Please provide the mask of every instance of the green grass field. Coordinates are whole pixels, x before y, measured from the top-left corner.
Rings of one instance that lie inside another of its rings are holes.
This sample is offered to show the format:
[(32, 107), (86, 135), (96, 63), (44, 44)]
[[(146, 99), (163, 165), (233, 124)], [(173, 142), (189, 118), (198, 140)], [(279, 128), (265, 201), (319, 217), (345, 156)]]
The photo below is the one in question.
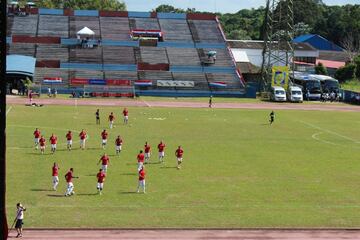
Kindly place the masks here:
[[(101, 107), (102, 127), (95, 125), (95, 107), (53, 106), (34, 108), (14, 105), (7, 115), (7, 209), (10, 225), (15, 216), (15, 204), (20, 200), (28, 209), (25, 218), (25, 227), (215, 227), (359, 227), (360, 192), (358, 187), (360, 180), (360, 112), (276, 111), (276, 123), (270, 127), (267, 122), (269, 111), (261, 110), (182, 109), (156, 108), (130, 108), (130, 126), (121, 125), (121, 108)], [(110, 164), (102, 196), (96, 194), (96, 174), (100, 166), (96, 165), (102, 153), (100, 133), (103, 128), (109, 128), (105, 118), (113, 110), (118, 117), (116, 128), (110, 130), (110, 138), (106, 151), (110, 156)], [(147, 165), (147, 194), (134, 194), (137, 186), (136, 156), (147, 140), (153, 148), (152, 164)], [(37, 126), (48, 139), (53, 131), (59, 138), (58, 151), (52, 156), (48, 145), (45, 156), (33, 148), (33, 131)], [(83, 127), (90, 135), (85, 151), (78, 150), (79, 142), (76, 136), (72, 152), (65, 150), (65, 135), (67, 130), (80, 131)], [(66, 184), (63, 176), (71, 166), (79, 178), (74, 180), (76, 195), (63, 198)], [(52, 191), (51, 167), (55, 160), (60, 165), (60, 183), (57, 192)], [(166, 144), (166, 164), (157, 164), (156, 145), (162, 138)], [(182, 170), (176, 170), (175, 148), (181, 144), (185, 150)], [(123, 151), (119, 157), (115, 156), (114, 139), (119, 133), (124, 139)]]

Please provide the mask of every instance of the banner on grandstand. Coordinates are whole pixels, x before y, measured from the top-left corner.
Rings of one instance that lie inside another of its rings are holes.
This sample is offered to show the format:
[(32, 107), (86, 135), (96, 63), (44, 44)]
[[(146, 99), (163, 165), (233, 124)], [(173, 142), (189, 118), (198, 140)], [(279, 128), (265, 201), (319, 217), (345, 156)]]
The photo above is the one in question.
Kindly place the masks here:
[(58, 84), (62, 83), (62, 78), (60, 77), (44, 77), (43, 82), (45, 84)]
[(152, 81), (150, 80), (135, 80), (134, 83), (135, 86), (152, 86)]
[(106, 82), (107, 85), (123, 86), (129, 86), (131, 85), (131, 81), (130, 80), (114, 79), (107, 79)]
[(208, 84), (212, 87), (219, 88), (223, 88), (227, 87), (227, 84), (224, 82), (212, 82)]
[(89, 79), (89, 84), (92, 85), (106, 85), (106, 80), (102, 79)]
[(288, 66), (273, 66), (272, 71), (272, 81), (271, 85), (274, 86), (280, 86), (286, 89), (288, 88), (289, 80), (289, 70), (290, 70)]
[(157, 82), (157, 86), (160, 87), (186, 87), (193, 88), (195, 85), (193, 81), (180, 81), (164, 80), (158, 80)]
[(88, 79), (80, 78), (74, 78), (70, 79), (70, 84), (73, 85), (87, 85), (89, 83)]

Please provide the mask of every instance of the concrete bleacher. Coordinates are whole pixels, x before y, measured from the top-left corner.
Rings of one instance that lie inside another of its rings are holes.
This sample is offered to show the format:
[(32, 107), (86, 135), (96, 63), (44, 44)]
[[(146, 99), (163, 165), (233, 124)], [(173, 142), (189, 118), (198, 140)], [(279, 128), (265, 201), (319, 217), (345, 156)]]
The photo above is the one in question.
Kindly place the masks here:
[(32, 43), (18, 43), (14, 44), (11, 44), (9, 48), (8, 54), (13, 54), (29, 56), (34, 57), (35, 55), (36, 45)]
[(58, 85), (65, 86), (69, 84), (69, 73), (68, 71), (63, 69), (47, 68), (36, 68), (35, 73), (34, 79), (35, 83), (39, 84), (43, 84), (42, 82), (45, 77), (61, 77), (62, 79), (62, 83)]
[(140, 51), (142, 62), (151, 63), (149, 64), (164, 63), (168, 63), (168, 60), (166, 50), (165, 48), (155, 47), (140, 47)]
[(135, 58), (134, 51), (133, 47), (112, 46), (111, 46), (102, 46), (103, 52), (103, 60), (104, 64), (135, 64)]
[(13, 17), (13, 21), (12, 30), (11, 31), (12, 35), (21, 35), (36, 36), (37, 31), (38, 19), (38, 15), (31, 15), (24, 17), (15, 16)]
[(188, 20), (191, 29), (194, 36), (194, 40), (197, 42), (218, 43), (224, 43), (224, 40), (220, 30), (219, 29), (216, 22), (213, 20)]
[(138, 80), (138, 73), (133, 71), (104, 71), (105, 79), (116, 79), (133, 80)]
[(170, 65), (177, 65), (190, 66), (188, 65), (200, 66), (201, 64), (197, 50), (194, 48), (184, 48), (180, 49), (174, 48), (167, 48), (167, 52), (170, 63)]
[(99, 17), (89, 16), (72, 16), (69, 18), (70, 32), (70, 38), (76, 38), (76, 33), (84, 27), (87, 27), (91, 29), (95, 34), (94, 38), (99, 38), (100, 36), (100, 26)]
[(6, 30), (6, 36), (11, 36), (12, 32), (13, 23), (14, 21), (14, 17), (12, 16), (7, 18), (7, 22), (6, 25), (7, 23)]
[(39, 60), (54, 60), (65, 61), (65, 62), (69, 61), (69, 49), (65, 47), (59, 46), (61, 45), (47, 44), (38, 44), (36, 51), (36, 58)]
[(100, 17), (101, 37), (102, 39), (117, 40), (131, 40), (130, 35), (129, 20), (128, 18), (110, 17)]
[(103, 63), (102, 54), (102, 48), (95, 48), (91, 49), (85, 48), (71, 48), (69, 54), (69, 62), (88, 63), (97, 63), (101, 64)]
[[(238, 92), (243, 88), (234, 66), (233, 60), (226, 47), (225, 40), (215, 20), (193, 20), (198, 18), (187, 18), (187, 14), (160, 13), (156, 14), (129, 12), (129, 17), (112, 15), (108, 17), (96, 11), (81, 11), (74, 12), (74, 16), (64, 16), (64, 11), (42, 10), (39, 15), (32, 15), (25, 17), (8, 17), (8, 29), (7, 34), (9, 42), (8, 54), (19, 54), (36, 57), (38, 61), (47, 60), (60, 60), (60, 68), (55, 69), (45, 67), (36, 69), (35, 81), (39, 83), (44, 77), (62, 77), (65, 85), (69, 83), (69, 79), (76, 78), (96, 79), (151, 80), (154, 84), (150, 87), (140, 87), (136, 84), (135, 89), (143, 91), (150, 90), (156, 93), (167, 90), (167, 94), (182, 94), (188, 96), (202, 92), (202, 96), (212, 92)], [(130, 34), (131, 29), (161, 30), (164, 34), (164, 41), (152, 46), (147, 46), (131, 39)], [(89, 28), (95, 32), (95, 39), (102, 38), (102, 44), (94, 48), (82, 48), (77, 45), (76, 33), (85, 26)], [(165, 87), (156, 85), (158, 80), (177, 81), (194, 81), (195, 87)], [(22, 35), (44, 37), (60, 37), (62, 45), (55, 42), (39, 43), (18, 43), (22, 41), (42, 41), (41, 38), (10, 38), (15, 35)], [(210, 49), (217, 51), (217, 58), (215, 64), (207, 65), (202, 65), (201, 60), (207, 58), (207, 53)], [(209, 87), (210, 82), (226, 82), (226, 88)], [(169, 64), (169, 68), (158, 68), (153, 64)], [(163, 71), (151, 70), (149, 69), (162, 69)], [(149, 63), (149, 65), (138, 63)], [(98, 86), (99, 89), (105, 86)]]
[(164, 34), (164, 41), (185, 42), (193, 42), (193, 40), (188, 24), (186, 20), (178, 19), (159, 19), (160, 27)]
[[(160, 30), (160, 28), (158, 20), (154, 18), (130, 18), (130, 20), (133, 20), (135, 24), (135, 28), (138, 29), (156, 30)], [(134, 29), (133, 27), (132, 29)]]
[(46, 15), (39, 15), (38, 37), (39, 36), (53, 36), (67, 38), (69, 37), (69, 18), (66, 16)]

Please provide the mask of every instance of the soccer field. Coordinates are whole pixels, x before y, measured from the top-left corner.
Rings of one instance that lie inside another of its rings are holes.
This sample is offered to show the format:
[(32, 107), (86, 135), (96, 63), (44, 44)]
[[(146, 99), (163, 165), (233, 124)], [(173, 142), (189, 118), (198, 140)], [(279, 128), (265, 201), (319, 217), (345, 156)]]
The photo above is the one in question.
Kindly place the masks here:
[[(134, 228), (155, 227), (359, 227), (360, 192), (358, 188), (360, 180), (360, 112), (297, 111), (285, 110), (276, 111), (275, 123), (269, 127), (268, 120), (269, 110), (151, 108), (129, 107), (129, 126), (122, 125), (121, 107), (100, 107), (101, 125), (95, 125), (95, 112), (98, 107), (74, 106), (46, 106), (39, 108), (13, 105), (7, 114), (7, 209), (10, 225), (15, 215), (15, 204), (20, 201), (27, 207), (24, 227), (108, 227)], [(152, 164), (146, 165), (147, 194), (135, 194), (138, 179), (136, 155), (143, 147), (146, 140), (152, 147)], [(110, 154), (110, 164), (102, 196), (98, 195), (96, 189), (96, 174), (99, 168), (96, 164), (104, 152)], [(40, 128), (48, 142), (45, 156), (33, 148), (33, 133), (36, 127)], [(66, 183), (63, 176), (70, 167), (74, 167), (74, 175), (81, 177), (74, 180), (76, 195), (64, 198)], [(51, 167), (56, 161), (60, 168), (60, 183), (57, 192), (52, 190)], [(178, 144), (184, 148), (184, 162), (181, 170), (176, 170), (176, 159), (174, 153)], [(166, 145), (165, 164), (158, 164), (156, 146), (163, 139)], [(77, 134), (85, 128), (89, 135), (86, 151), (80, 150)], [(51, 155), (48, 140), (51, 133), (55, 133), (59, 140), (57, 153)], [(67, 152), (65, 135), (68, 130), (74, 130), (74, 150)], [(114, 139), (119, 133), (124, 141), (123, 150), (119, 157), (115, 155)], [(101, 147), (100, 133), (104, 128), (108, 129), (110, 137), (105, 151)], [(114, 129), (109, 129), (107, 117), (113, 111), (117, 117)]]

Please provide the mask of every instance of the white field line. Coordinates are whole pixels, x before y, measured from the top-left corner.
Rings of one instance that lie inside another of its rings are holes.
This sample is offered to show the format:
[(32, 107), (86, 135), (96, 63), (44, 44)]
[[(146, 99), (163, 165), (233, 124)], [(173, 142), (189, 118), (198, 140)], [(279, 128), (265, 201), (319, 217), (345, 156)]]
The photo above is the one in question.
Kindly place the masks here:
[(142, 100), (144, 104), (148, 107), (152, 107), (151, 106), (147, 101)]
[(10, 106), (8, 110), (6, 112), (6, 117), (12, 109), (12, 106)]
[(333, 131), (326, 129), (320, 127), (310, 123), (302, 121), (298, 121), (313, 128), (321, 131), (329, 133), (350, 141), (356, 143), (360, 143), (360, 141), (358, 141), (354, 139), (343, 135)]
[(328, 144), (340, 146), (342, 145), (338, 144), (328, 141), (324, 140), (323, 140), (317, 137), (319, 136), (319, 135), (323, 133), (324, 132), (320, 132), (318, 133), (314, 133), (312, 136), (312, 138), (318, 141)]

